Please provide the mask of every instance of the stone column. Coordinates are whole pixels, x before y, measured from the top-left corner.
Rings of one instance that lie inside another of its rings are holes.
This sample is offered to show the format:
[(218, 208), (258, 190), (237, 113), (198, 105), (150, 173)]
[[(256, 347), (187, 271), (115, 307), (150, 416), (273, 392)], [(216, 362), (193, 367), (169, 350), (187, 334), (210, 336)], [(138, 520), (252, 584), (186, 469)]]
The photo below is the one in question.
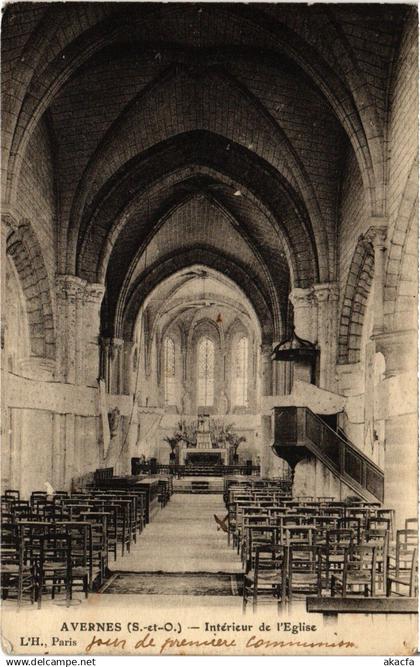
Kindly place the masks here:
[(312, 288), (305, 289), (301, 288), (293, 288), (289, 295), (289, 299), (293, 305), (295, 333), (301, 338), (316, 344), (317, 338), (317, 304), (314, 296), (314, 292)]
[(117, 394), (122, 393), (122, 361), (124, 345), (124, 340), (120, 338), (111, 338), (110, 355), (110, 382), (109, 393), (113, 394), (113, 393)]
[(137, 368), (134, 364), (135, 352), (135, 344), (131, 341), (124, 341), (124, 353), (123, 376), (123, 392), (130, 395), (134, 393), (135, 389), (137, 373)]
[(99, 369), (100, 361), (99, 336), (100, 332), (100, 308), (105, 290), (104, 285), (96, 283), (91, 283), (86, 285), (85, 294), (84, 317), (85, 325), (83, 333), (83, 344), (84, 350), (83, 373), (84, 383), (90, 386), (96, 386), (100, 373)]
[[(271, 415), (261, 415), (261, 436), (260, 440), (262, 449), (261, 454), (261, 476), (265, 477), (269, 476), (271, 458), (273, 455), (270, 448), (273, 441)], [(263, 397), (272, 395), (273, 391), (273, 363), (271, 358), (272, 350), (272, 346), (268, 344), (261, 345), (261, 392)]]
[(272, 384), (273, 380), (273, 362), (271, 358), (272, 352), (272, 346), (269, 344), (263, 344), (261, 347), (261, 374), (262, 372), (261, 381), (261, 390), (263, 396), (270, 396), (273, 392), (273, 388)]
[(374, 317), (373, 330), (373, 335), (382, 333), (384, 330), (384, 299), (385, 269), (386, 235), (387, 230), (386, 226), (375, 226), (369, 228), (364, 238), (372, 244), (374, 251), (374, 265), (373, 290)]
[[(318, 333), (317, 320), (317, 304), (314, 294), (313, 288), (304, 289), (300, 288), (294, 288), (289, 295), (289, 299), (293, 305), (294, 324), (295, 334), (302, 339), (315, 343), (317, 342)], [(281, 362), (276, 365), (283, 367), (286, 381), (285, 390), (279, 393), (291, 393), (295, 380), (302, 380), (306, 382), (311, 382), (313, 371), (309, 362), (296, 361), (294, 362)]]
[(320, 349), (320, 362), (319, 387), (331, 391), (335, 391), (336, 385), (336, 370), (337, 330), (337, 320), (338, 288), (337, 283), (314, 284), (313, 293), (317, 303), (317, 317), (318, 345)]
[(99, 341), (100, 351), (100, 378), (104, 380), (106, 389), (109, 394), (110, 390), (110, 338), (100, 337)]
[(13, 486), (15, 466), (18, 466), (18, 462), (15, 458), (12, 449), (13, 443), (17, 437), (12, 431), (11, 419), (7, 402), (8, 367), (7, 354), (7, 345), (6, 296), (7, 240), (11, 233), (16, 230), (18, 226), (17, 219), (9, 213), (2, 213), (1, 220), (1, 298), (0, 304), (1, 312), (0, 324), (1, 374), (1, 441), (3, 444), (3, 454), (2, 481), (13, 488), (19, 488), (19, 486)]
[(386, 366), (380, 405), (385, 419), (385, 505), (396, 509), (398, 527), (403, 527), (405, 518), (417, 515), (417, 505), (418, 435), (417, 412), (417, 333), (413, 330), (385, 333), (374, 336), (377, 351), (384, 355)]
[(57, 280), (57, 355), (59, 376), (64, 382), (75, 384), (80, 383), (81, 365), (81, 332), (83, 324), (83, 303), (86, 281), (72, 275), (58, 275)]

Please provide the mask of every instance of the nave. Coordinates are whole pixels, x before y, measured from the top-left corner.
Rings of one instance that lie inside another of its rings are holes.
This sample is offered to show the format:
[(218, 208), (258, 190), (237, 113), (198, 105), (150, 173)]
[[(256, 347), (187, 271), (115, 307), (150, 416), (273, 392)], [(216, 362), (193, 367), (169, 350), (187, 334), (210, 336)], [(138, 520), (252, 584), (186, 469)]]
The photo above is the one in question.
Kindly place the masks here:
[[(297, 606), (308, 617), (363, 609), (412, 621), (416, 595), (418, 488), (418, 13), (415, 5), (380, 3), (99, 2), (13, 2), (4, 7), (2, 48), (1, 389), (2, 592), (8, 620), (3, 632), (14, 641), (28, 614), (41, 625), (45, 610), (96, 617), (99, 609), (164, 609), (231, 608), (251, 619), (265, 607), (277, 615)], [(389, 648), (393, 637), (418, 645), (416, 632), (400, 635), (395, 627), (383, 645)]]
[(365, 600), (370, 599), (369, 610), (412, 613), (417, 607), (417, 556), (418, 526), (416, 518), (407, 518), (403, 529), (396, 529), (395, 511), (377, 502), (365, 502), (353, 496), (339, 502), (332, 497), (292, 497), (284, 482), (244, 476), (225, 477), (223, 495), (212, 493), (203, 494), (173, 493), (173, 479), (169, 476), (109, 477), (109, 472), (97, 470), (97, 486), (75, 494), (33, 492), (29, 501), (21, 500), (13, 490), (6, 491), (2, 498), (2, 595), (7, 607), (12, 600), (20, 607), (29, 603), (39, 609), (49, 598), (51, 603), (69, 606), (93, 596), (103, 604), (103, 597), (127, 595), (137, 598), (140, 605), (158, 602), (155, 597), (169, 596), (175, 606), (185, 603), (184, 597), (200, 597), (205, 606), (219, 607), (221, 601), (238, 609), (242, 597), (242, 609), (256, 611), (261, 602), (276, 605), (279, 612), (306, 601), (306, 610), (341, 612), (351, 600), (361, 611)]
[(207, 494), (192, 496), (188, 494), (174, 494), (169, 504), (158, 514), (153, 522), (146, 527), (141, 540), (126, 557), (119, 557), (112, 568), (122, 571), (205, 572), (222, 572), (235, 573), (241, 571), (240, 558), (228, 547), (225, 533), (217, 529), (214, 514), (225, 517), (226, 509), (221, 495)]

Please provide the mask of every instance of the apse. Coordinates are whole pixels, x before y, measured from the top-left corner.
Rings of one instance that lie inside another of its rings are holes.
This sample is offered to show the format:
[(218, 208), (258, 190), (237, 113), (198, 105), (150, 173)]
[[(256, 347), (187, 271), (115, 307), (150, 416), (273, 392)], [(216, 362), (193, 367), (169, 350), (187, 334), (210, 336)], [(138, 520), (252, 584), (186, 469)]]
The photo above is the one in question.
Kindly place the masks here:
[(138, 372), (146, 380), (138, 383), (136, 398), (140, 406), (155, 406), (163, 411), (163, 417), (156, 435), (156, 457), (163, 463), (168, 462), (169, 450), (160, 442), (174, 431), (181, 420), (196, 421), (200, 414), (210, 415), (219, 422), (234, 423), (237, 431), (247, 441), (241, 448), (240, 455), (242, 462), (259, 456), (258, 445), (259, 415), (261, 398), (261, 325), (251, 302), (241, 287), (221, 272), (198, 263), (176, 272), (153, 289), (142, 305), (134, 326), (134, 341)]

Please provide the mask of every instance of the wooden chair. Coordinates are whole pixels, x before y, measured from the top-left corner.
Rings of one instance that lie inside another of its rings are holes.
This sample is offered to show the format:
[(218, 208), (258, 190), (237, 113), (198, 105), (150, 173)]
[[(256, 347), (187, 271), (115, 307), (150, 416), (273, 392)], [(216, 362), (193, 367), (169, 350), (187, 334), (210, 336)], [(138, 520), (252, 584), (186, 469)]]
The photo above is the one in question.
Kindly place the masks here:
[(263, 599), (271, 601), (276, 600), (279, 605), (285, 602), (288, 598), (288, 576), (289, 562), (288, 547), (276, 545), (274, 546), (263, 545), (257, 547), (255, 558), (255, 567), (244, 575), (243, 590), (243, 609), (245, 612), (248, 601), (252, 598), (253, 610), (256, 611), (258, 602)]
[(375, 596), (376, 588), (375, 584), (376, 564), (376, 547), (367, 545), (357, 545), (349, 547), (345, 551), (343, 568), (342, 572), (334, 572), (331, 577), (331, 596), (334, 597), (337, 593), (343, 597), (347, 597), (348, 593), (353, 594), (363, 592), (364, 597)]
[(29, 593), (31, 603), (33, 603), (35, 598), (35, 582), (34, 573), (31, 565), (27, 563), (24, 540), (16, 524), (8, 524), (2, 527), (1, 536), (2, 540), (1, 559), (1, 587), (2, 599), (9, 599), (15, 592), (18, 608), (23, 600), (24, 594)]
[(388, 562), (389, 540), (390, 533), (387, 529), (379, 528), (371, 528), (366, 531), (364, 538), (363, 543), (369, 545), (374, 545), (376, 548), (376, 582), (380, 588), (381, 588), (385, 591), (387, 576)]
[[(377, 519), (386, 518), (390, 520), (390, 528), (389, 526), (390, 534), (390, 540), (394, 539), (395, 529), (395, 510), (387, 508), (376, 508), (376, 515)], [(411, 526), (414, 528), (416, 526)]]
[(338, 523), (342, 517), (326, 515), (317, 515), (313, 517), (313, 523), (317, 531), (317, 544), (322, 544), (326, 545), (327, 532), (331, 530), (336, 530), (338, 527)]
[(405, 570), (409, 570), (411, 567), (412, 557), (413, 551), (418, 547), (418, 534), (417, 530), (411, 529), (401, 529), (397, 531), (395, 546), (389, 547), (388, 570), (397, 576)]
[(35, 569), (37, 607), (41, 609), (42, 599), (46, 590), (51, 589), (51, 596), (54, 600), (56, 594), (64, 585), (66, 597), (66, 605), (69, 606), (71, 597), (71, 536), (66, 532), (62, 533), (55, 531), (41, 535), (38, 540), (31, 545), (32, 556), (31, 556)]
[[(387, 576), (386, 593), (387, 597), (390, 597), (393, 593), (396, 595), (402, 595), (399, 588), (402, 586), (408, 590), (406, 594), (410, 597), (416, 597), (418, 594), (418, 558), (417, 560), (418, 551), (416, 547), (412, 553), (410, 569), (397, 567), (392, 573)], [(392, 591), (392, 586), (396, 585), (396, 590)]]
[(407, 518), (405, 521), (405, 530), (413, 530), (418, 531), (418, 518), (416, 517), (410, 517), (412, 518)]
[(65, 522), (63, 525), (70, 536), (71, 540), (70, 557), (70, 600), (73, 596), (73, 591), (77, 586), (76, 590), (81, 590), (87, 599), (89, 590), (92, 585), (93, 556), (92, 545), (92, 526), (87, 522)]
[(101, 507), (101, 511), (107, 513), (107, 543), (108, 551), (112, 553), (115, 561), (117, 559), (118, 543), (117, 518), (118, 512), (118, 508), (112, 504), (104, 500)]
[(361, 521), (360, 517), (356, 516), (347, 516), (345, 517), (341, 517), (338, 519), (337, 526), (340, 529), (347, 529), (353, 531), (356, 543), (360, 543), (361, 539), (362, 530), (361, 529)]
[(20, 500), (20, 491), (15, 489), (6, 489), (4, 492), (4, 497), (7, 499)]
[(409, 529), (401, 529), (397, 531), (395, 546), (389, 547), (388, 566), (388, 577), (398, 579), (406, 579), (412, 567), (414, 551), (418, 548), (418, 534), (417, 530)]
[(255, 567), (255, 560), (257, 548), (264, 545), (273, 546), (279, 543), (279, 530), (277, 526), (271, 526), (266, 523), (248, 523), (245, 527), (246, 540), (244, 545), (243, 552), (242, 561), (245, 567), (245, 572), (247, 573)]
[(18, 500), (12, 500), (10, 506), (10, 511), (16, 521), (17, 520), (23, 518), (29, 518), (33, 514), (31, 506), (28, 501)]
[(342, 572), (344, 565), (344, 559), (346, 550), (354, 544), (354, 531), (347, 529), (334, 529), (327, 531), (325, 543), (320, 552), (322, 579), (328, 587), (331, 583), (331, 578), (334, 573)]
[(368, 517), (366, 531), (378, 529), (386, 530), (390, 536), (392, 533), (392, 518), (385, 516), (377, 516), (375, 517)]
[(296, 526), (289, 526), (283, 527), (282, 536), (283, 543), (289, 546), (297, 545), (308, 546), (313, 545), (316, 541), (316, 536), (317, 532), (315, 527), (306, 525)]
[(91, 524), (92, 536), (92, 559), (93, 567), (98, 576), (98, 583), (100, 584), (105, 580), (106, 569), (108, 565), (108, 545), (107, 540), (108, 536), (107, 527), (110, 516), (108, 512), (89, 511), (81, 514), (80, 520), (85, 521)]
[(322, 575), (320, 555), (320, 547), (313, 545), (294, 544), (289, 547), (289, 599), (291, 600), (296, 593), (303, 593), (321, 596), (322, 588), (321, 574)]
[(352, 506), (346, 507), (345, 512), (345, 516), (349, 518), (354, 518), (352, 519), (358, 518), (360, 521), (360, 528), (363, 532), (367, 527), (367, 522), (371, 515), (371, 510), (369, 507), (365, 507), (359, 504), (357, 507)]
[(47, 492), (45, 491), (35, 491), (31, 493), (30, 502), (31, 506), (34, 507), (37, 501), (41, 499), (47, 500)]

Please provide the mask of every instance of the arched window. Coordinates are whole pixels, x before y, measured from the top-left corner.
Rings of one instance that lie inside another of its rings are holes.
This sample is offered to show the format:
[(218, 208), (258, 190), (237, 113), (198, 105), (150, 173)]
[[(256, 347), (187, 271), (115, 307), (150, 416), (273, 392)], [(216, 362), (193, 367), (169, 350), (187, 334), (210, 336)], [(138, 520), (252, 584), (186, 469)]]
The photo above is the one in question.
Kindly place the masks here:
[(214, 344), (209, 338), (205, 337), (205, 338), (200, 339), (198, 347), (198, 405), (203, 406), (212, 406), (214, 402)]
[(173, 339), (167, 336), (164, 341), (164, 381), (165, 403), (167, 405), (173, 405), (176, 403), (175, 394), (175, 346)]
[(234, 380), (234, 405), (236, 406), (247, 407), (248, 403), (248, 340), (244, 335), (239, 341), (236, 349), (234, 353), (234, 372), (233, 376)]

